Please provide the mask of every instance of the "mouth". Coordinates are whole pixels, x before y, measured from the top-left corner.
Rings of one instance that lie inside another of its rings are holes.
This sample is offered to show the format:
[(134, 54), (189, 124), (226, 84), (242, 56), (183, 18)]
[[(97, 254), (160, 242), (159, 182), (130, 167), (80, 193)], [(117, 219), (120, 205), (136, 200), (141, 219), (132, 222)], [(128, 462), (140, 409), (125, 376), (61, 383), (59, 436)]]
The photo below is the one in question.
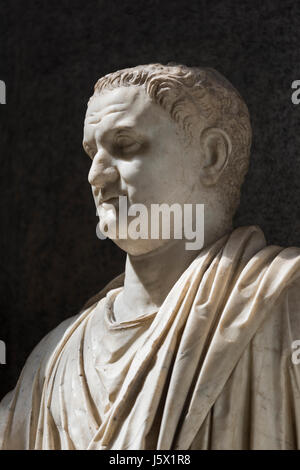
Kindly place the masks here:
[(112, 197), (105, 199), (100, 199), (99, 201), (99, 205), (116, 205), (119, 201), (119, 196), (114, 196), (116, 197)]

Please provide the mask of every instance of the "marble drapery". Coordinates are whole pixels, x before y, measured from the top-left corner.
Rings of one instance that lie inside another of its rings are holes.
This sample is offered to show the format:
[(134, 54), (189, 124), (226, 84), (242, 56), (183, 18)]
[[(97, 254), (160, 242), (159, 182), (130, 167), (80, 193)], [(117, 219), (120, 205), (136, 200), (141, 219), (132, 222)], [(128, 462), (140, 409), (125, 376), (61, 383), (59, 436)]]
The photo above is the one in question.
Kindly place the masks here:
[(15, 389), (2, 400), (0, 407), (0, 448), (6, 449), (300, 449), (300, 366), (292, 362), (292, 342), (300, 338), (300, 249), (267, 245), (259, 227), (250, 226), (237, 229), (203, 250), (175, 284), (157, 313), (121, 323), (116, 322), (113, 315), (113, 301), (122, 288), (122, 276), (110, 284), (78, 315), (66, 321), (44, 339), (29, 357)]

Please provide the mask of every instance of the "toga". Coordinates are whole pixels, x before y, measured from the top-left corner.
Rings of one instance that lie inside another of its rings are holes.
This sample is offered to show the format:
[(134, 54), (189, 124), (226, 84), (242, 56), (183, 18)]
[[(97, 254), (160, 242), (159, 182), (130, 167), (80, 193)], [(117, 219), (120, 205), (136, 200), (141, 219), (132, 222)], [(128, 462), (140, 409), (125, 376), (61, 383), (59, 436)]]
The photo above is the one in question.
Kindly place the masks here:
[(293, 361), (293, 342), (300, 339), (300, 249), (267, 245), (262, 231), (256, 226), (239, 228), (202, 250), (175, 284), (156, 314), (140, 316), (131, 321), (117, 322), (113, 312), (114, 300), (123, 287), (123, 275), (118, 277), (88, 303), (79, 315), (65, 321), (43, 339), (28, 358), (15, 389), (4, 398), (0, 405), (0, 449), (164, 449), (300, 449), (300, 365)]

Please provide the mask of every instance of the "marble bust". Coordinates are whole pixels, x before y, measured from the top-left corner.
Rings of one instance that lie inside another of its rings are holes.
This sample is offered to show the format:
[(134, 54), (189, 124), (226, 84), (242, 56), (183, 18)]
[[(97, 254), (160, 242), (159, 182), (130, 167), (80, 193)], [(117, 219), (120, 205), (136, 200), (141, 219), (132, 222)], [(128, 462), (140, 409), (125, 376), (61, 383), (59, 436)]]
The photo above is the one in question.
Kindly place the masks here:
[[(215, 70), (174, 65), (151, 64), (118, 71), (100, 78), (89, 102), (85, 119), (83, 146), (91, 161), (89, 179), (99, 216), (113, 241), (127, 252), (125, 272), (90, 299), (78, 315), (65, 321), (45, 337), (29, 356), (15, 389), (2, 400), (0, 407), (0, 449), (182, 449), (296, 449), (300, 447), (300, 365), (293, 361), (293, 345), (300, 337), (300, 249), (267, 245), (261, 229), (256, 226), (232, 228), (232, 218), (239, 203), (240, 189), (248, 168), (251, 140), (251, 126), (246, 104), (231, 84)], [(119, 216), (120, 195), (125, 197), (130, 208), (139, 203), (148, 210), (155, 204), (177, 205), (181, 209), (187, 204), (204, 204), (203, 243), (199, 250), (186, 250), (186, 237), (174, 237), (175, 221), (171, 226), (170, 237), (151, 237), (119, 236), (125, 225)]]

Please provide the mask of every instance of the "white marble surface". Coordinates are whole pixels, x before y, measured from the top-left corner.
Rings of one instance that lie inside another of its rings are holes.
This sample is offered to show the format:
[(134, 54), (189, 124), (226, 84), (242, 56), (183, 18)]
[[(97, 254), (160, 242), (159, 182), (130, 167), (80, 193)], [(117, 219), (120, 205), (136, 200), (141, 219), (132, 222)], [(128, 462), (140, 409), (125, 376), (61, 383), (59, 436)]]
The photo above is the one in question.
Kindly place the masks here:
[(262, 231), (254, 226), (232, 229), (232, 218), (239, 201), (240, 188), (248, 166), (251, 137), (251, 130), (247, 108), (233, 87), (216, 71), (155, 64), (113, 73), (99, 80), (89, 103), (85, 120), (83, 145), (92, 161), (89, 178), (98, 213), (110, 226), (119, 212), (111, 210), (110, 202), (118, 208), (116, 197), (126, 196), (130, 205), (140, 203), (149, 208), (153, 203), (205, 204), (204, 247), (199, 251), (186, 250), (185, 239), (122, 239), (117, 235), (112, 238), (127, 254), (125, 272), (91, 300), (80, 314), (62, 323), (37, 346), (28, 359), (16, 388), (0, 404), (0, 449), (294, 449), (300, 447), (300, 366), (292, 361), (292, 343), (300, 337), (299, 305), (300, 249), (267, 246)]

